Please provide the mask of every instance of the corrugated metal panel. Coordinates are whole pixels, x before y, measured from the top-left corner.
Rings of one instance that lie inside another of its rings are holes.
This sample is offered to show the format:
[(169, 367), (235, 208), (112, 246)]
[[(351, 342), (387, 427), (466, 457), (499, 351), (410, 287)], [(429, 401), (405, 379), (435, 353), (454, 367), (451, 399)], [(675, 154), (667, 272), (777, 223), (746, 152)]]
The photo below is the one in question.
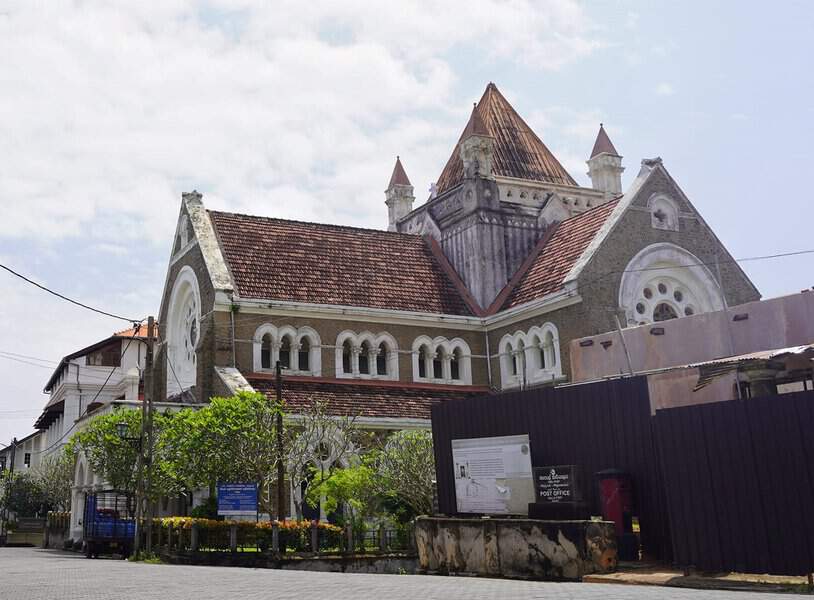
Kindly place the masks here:
[(814, 475), (814, 442), (810, 433), (814, 425), (814, 392), (807, 391), (744, 401), (732, 401), (658, 411), (656, 417), (662, 472), (664, 476), (671, 518), (674, 562), (710, 571), (733, 571), (801, 575), (814, 571)]
[(610, 468), (621, 468), (631, 473), (635, 483), (643, 546), (650, 556), (669, 559), (670, 551), (668, 518), (659, 469), (658, 454), (651, 425), (649, 399), (645, 378), (630, 378), (596, 384), (556, 389), (548, 388), (506, 393), (456, 402), (446, 402), (432, 407), (432, 418), (440, 512), (454, 515), (456, 503), (452, 470), (451, 440), (528, 433), (530, 437), (532, 464), (538, 466), (553, 464), (575, 464), (580, 466), (594, 514), (600, 514), (599, 501), (593, 481), (593, 473)]

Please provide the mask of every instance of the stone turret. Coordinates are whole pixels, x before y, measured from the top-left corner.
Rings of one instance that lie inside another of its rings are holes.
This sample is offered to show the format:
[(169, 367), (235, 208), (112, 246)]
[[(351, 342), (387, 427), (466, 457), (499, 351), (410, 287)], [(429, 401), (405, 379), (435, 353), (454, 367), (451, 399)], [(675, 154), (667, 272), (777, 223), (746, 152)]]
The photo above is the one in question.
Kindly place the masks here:
[(495, 138), (489, 132), (475, 104), (468, 123), (462, 135), (459, 150), (464, 169), (464, 178), (468, 179), (478, 177), (482, 178), (493, 179), (493, 163)]
[(385, 202), (388, 208), (389, 231), (397, 231), (397, 222), (403, 217), (412, 211), (415, 199), (414, 194), (414, 189), (407, 176), (399, 157), (397, 158), (387, 190), (385, 192), (386, 198)]
[(590, 157), (587, 163), (589, 168), (588, 175), (591, 179), (593, 188), (605, 192), (607, 198), (612, 198), (622, 193), (622, 187), (621, 176), (624, 170), (622, 166), (622, 158), (616, 150), (604, 129), (601, 123), (598, 135)]

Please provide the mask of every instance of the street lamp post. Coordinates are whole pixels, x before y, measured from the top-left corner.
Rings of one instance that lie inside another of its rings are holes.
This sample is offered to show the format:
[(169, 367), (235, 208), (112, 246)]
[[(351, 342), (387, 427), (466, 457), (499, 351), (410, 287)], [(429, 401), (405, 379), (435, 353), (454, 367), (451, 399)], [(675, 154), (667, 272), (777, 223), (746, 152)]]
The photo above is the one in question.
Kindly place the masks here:
[(139, 436), (128, 436), (129, 427), (127, 423), (122, 421), (116, 424), (116, 433), (118, 438), (122, 440), (130, 443), (137, 448), (138, 452), (137, 483), (136, 488), (136, 504), (133, 549), (133, 553), (137, 555), (140, 550), (141, 526), (140, 522), (142, 517), (143, 479), (142, 475), (143, 467), (143, 433)]

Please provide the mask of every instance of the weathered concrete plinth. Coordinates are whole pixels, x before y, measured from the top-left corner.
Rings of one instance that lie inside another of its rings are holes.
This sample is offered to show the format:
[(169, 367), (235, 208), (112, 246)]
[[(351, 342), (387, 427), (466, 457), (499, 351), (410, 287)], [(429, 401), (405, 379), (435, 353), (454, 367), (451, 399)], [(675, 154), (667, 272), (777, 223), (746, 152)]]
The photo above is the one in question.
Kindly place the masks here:
[(469, 574), (531, 579), (576, 580), (593, 573), (607, 573), (616, 569), (617, 557), (614, 524), (610, 522), (584, 521), (547, 521), (527, 519), (470, 519), (422, 517), (417, 520), (415, 531), (420, 573)]

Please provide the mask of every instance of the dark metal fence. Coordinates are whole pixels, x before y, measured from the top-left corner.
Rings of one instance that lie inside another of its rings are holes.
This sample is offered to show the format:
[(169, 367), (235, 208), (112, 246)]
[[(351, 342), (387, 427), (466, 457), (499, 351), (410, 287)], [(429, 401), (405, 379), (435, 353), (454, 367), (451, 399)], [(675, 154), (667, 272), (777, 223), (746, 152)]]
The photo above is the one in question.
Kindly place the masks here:
[[(583, 481), (593, 482), (592, 474), (607, 468), (620, 468), (632, 474), (636, 508), (640, 519), (642, 549), (648, 556), (707, 571), (734, 571), (796, 575), (814, 572), (814, 391), (661, 410), (652, 418), (645, 378), (630, 378), (587, 385), (509, 393), (461, 401), (449, 401), (433, 407), (432, 415), (440, 513), (453, 515), (457, 513), (450, 440), (529, 433), (533, 466), (572, 464), (581, 466)], [(594, 514), (601, 512), (595, 484), (586, 489)]]
[(593, 384), (554, 389), (546, 388), (507, 393), (468, 400), (442, 402), (431, 409), (437, 474), (439, 509), (442, 514), (456, 514), (456, 505), (451, 447), (451, 440), (455, 439), (512, 435), (529, 433), (532, 463), (536, 466), (566, 464), (578, 465), (593, 514), (601, 514), (597, 490), (593, 478), (595, 473), (608, 468), (621, 468), (633, 475), (643, 551), (654, 558), (669, 559), (671, 551), (665, 500), (660, 474), (658, 453), (654, 438), (647, 384), (645, 378), (629, 378)]
[(814, 570), (814, 392), (809, 391), (741, 401), (733, 401), (658, 411), (656, 421), (669, 508), (675, 562), (710, 571), (735, 571), (797, 575), (809, 574)]

